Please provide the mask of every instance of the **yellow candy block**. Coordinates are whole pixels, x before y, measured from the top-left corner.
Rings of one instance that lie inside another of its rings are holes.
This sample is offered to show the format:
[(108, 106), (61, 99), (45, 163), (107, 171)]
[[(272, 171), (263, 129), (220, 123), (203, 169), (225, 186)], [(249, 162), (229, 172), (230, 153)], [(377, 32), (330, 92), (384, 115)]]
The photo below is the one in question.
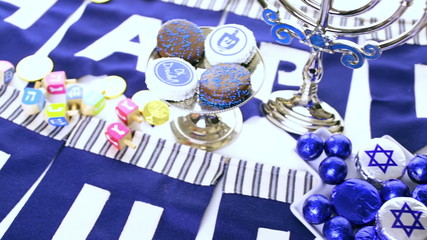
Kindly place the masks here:
[(47, 122), (52, 125), (58, 127), (64, 126), (68, 125), (69, 121), (69, 117), (67, 114), (67, 104), (65, 103), (52, 103), (47, 105), (45, 112), (46, 112)]

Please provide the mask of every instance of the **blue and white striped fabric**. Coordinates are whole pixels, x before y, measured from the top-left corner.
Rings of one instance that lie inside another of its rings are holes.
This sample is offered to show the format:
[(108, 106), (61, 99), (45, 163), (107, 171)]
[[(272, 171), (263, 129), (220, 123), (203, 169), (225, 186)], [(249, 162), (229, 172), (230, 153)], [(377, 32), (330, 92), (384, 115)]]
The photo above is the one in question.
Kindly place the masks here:
[(205, 186), (209, 186), (214, 185), (223, 172), (224, 165), (228, 158), (219, 154), (205, 151), (170, 141), (137, 131), (133, 131), (133, 142), (138, 146), (134, 149), (130, 148), (116, 149), (113, 145), (108, 142), (104, 132), (106, 128), (106, 122), (97, 118), (84, 117), (76, 126), (66, 142), (67, 147), (75, 148), (124, 162), (142, 168), (148, 169), (188, 183)]
[(119, 151), (109, 144), (105, 136), (99, 132), (104, 129), (105, 121), (93, 118), (86, 118), (81, 120), (54, 161), (46, 175), (5, 234), (2, 239), (136, 239), (192, 239), (196, 237), (201, 219), (213, 193), (214, 186), (223, 173), (226, 160), (223, 156), (167, 141), (134, 131), (133, 141), (139, 146), (135, 149), (123, 149)]
[(63, 127), (55, 127), (47, 123), (44, 111), (31, 115), (26, 114), (23, 110), (21, 105), (22, 101), (22, 97), (23, 91), (4, 85), (0, 87), (0, 117), (6, 119), (24, 127), (30, 130), (40, 134), (47, 137), (59, 140), (64, 140), (70, 133), (79, 119), (79, 116), (71, 117), (68, 125)]
[(213, 239), (254, 239), (263, 240), (272, 239), (314, 239), (314, 235), (293, 215), (290, 209), (290, 204), (299, 199), (310, 190), (311, 190), (314, 184), (312, 175), (305, 171), (297, 170), (240, 160), (232, 159), (227, 166), (224, 178), (223, 193), (218, 213), (214, 236)]

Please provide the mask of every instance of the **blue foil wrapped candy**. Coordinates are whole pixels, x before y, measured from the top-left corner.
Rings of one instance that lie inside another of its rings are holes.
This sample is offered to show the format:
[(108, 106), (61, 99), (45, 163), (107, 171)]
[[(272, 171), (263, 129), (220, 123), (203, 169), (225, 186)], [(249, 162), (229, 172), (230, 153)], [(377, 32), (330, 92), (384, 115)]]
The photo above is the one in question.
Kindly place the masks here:
[(337, 214), (346, 218), (351, 222), (358, 225), (364, 225), (373, 221), (379, 208), (381, 207), (382, 201), (378, 190), (371, 184), (363, 180), (355, 178), (350, 178), (333, 188), (331, 194), (331, 201)]
[(382, 240), (378, 237), (375, 226), (366, 226), (360, 229), (355, 233), (354, 240)]
[(324, 183), (329, 184), (335, 185), (336, 184), (342, 183), (346, 177), (348, 172), (348, 169), (346, 164), (344, 160), (339, 157), (335, 156), (330, 156), (332, 157), (328, 157), (321, 162), (319, 166), (318, 171), (319, 175)]
[(345, 218), (340, 216), (336, 216), (326, 221), (323, 227), (323, 233), (324, 237), (328, 240), (349, 240), (353, 239), (353, 228), (351, 223)]
[(313, 195), (308, 197), (304, 202), (302, 210), (303, 210), (303, 215), (307, 222), (311, 224), (319, 224), (323, 223), (331, 217), (333, 211), (331, 202), (330, 202), (328, 198), (323, 195), (319, 194), (315, 194)]
[(395, 197), (410, 197), (411, 193), (409, 188), (403, 181), (396, 179), (390, 179), (383, 182), (383, 185), (380, 191), (380, 193), (381, 197), (384, 202), (389, 200)]
[(427, 184), (422, 184), (417, 186), (416, 186), (412, 193), (412, 197), (417, 200), (421, 202), (425, 205), (427, 206)]
[(419, 154), (410, 160), (407, 166), (407, 172), (410, 179), (414, 182), (420, 184), (427, 184), (427, 156)]
[(324, 149), (327, 156), (336, 156), (341, 158), (345, 160), (348, 156), (349, 157), (352, 151), (352, 144), (350, 140), (345, 135), (341, 134), (333, 134), (326, 139), (324, 145)]
[(314, 133), (305, 133), (298, 138), (297, 143), (296, 149), (298, 154), (302, 159), (306, 161), (310, 161), (314, 160), (320, 156), (322, 154), (323, 150), (324, 143), (322, 138), (316, 134)]

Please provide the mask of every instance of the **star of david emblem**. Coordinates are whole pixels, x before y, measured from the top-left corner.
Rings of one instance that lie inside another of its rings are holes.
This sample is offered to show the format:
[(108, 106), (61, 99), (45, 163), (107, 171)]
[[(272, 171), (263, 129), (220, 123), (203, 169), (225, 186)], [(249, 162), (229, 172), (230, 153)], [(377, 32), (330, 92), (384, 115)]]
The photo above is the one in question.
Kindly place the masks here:
[[(399, 210), (390, 210), (395, 217), (396, 218), (392, 226), (392, 228), (402, 228), (405, 232), (408, 237), (410, 237), (412, 233), (415, 229), (419, 229), (423, 230), (426, 228), (421, 224), (420, 219), (422, 212), (423, 211), (413, 211), (406, 202), (405, 202), (401, 209)], [(401, 218), (404, 213), (407, 214), (411, 214), (414, 219), (414, 220), (412, 224), (408, 224), (407, 218), (406, 221), (405, 221), (407, 225), (403, 222)]]
[[(387, 172), (387, 168), (391, 166), (398, 166), (394, 160), (392, 159), (393, 151), (394, 150), (385, 150), (378, 144), (377, 144), (374, 150), (369, 151), (365, 151), (368, 156), (370, 157), (370, 161), (368, 165), (369, 166), (373, 167), (377, 166), (378, 167), (385, 173)], [(387, 159), (385, 163), (382, 163), (377, 160), (376, 157), (381, 156), (380, 154), (381, 154), (385, 155)]]

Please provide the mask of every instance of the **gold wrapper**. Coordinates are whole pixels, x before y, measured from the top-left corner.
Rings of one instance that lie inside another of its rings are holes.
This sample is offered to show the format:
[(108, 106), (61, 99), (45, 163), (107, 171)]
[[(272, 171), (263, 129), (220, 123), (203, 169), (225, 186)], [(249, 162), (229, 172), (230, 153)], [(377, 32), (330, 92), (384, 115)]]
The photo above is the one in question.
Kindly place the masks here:
[(169, 119), (170, 112), (169, 107), (166, 103), (163, 102), (158, 100), (154, 100), (147, 103), (144, 107), (142, 113), (144, 117), (145, 121), (152, 125), (160, 125), (168, 121)]

